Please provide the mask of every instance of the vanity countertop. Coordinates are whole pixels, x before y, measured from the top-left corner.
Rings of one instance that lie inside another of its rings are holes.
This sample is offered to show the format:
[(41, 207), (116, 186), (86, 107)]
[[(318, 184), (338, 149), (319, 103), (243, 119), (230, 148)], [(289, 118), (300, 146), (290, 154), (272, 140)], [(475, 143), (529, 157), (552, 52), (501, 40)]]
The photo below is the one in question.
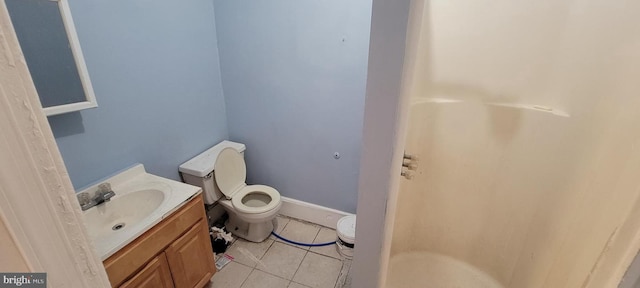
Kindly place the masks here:
[(133, 167), (78, 192), (87, 192), (92, 196), (98, 189), (98, 185), (107, 182), (111, 184), (111, 188), (116, 194), (111, 200), (100, 205), (90, 208), (83, 213), (87, 230), (97, 252), (103, 261), (177, 210), (202, 191), (201, 188), (147, 173), (142, 164), (138, 164)]

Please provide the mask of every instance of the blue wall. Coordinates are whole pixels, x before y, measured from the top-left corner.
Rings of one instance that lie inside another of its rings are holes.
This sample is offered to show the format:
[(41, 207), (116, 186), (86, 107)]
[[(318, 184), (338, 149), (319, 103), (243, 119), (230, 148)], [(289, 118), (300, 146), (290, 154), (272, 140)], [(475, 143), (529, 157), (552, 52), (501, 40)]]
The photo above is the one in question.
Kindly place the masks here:
[(178, 180), (178, 165), (227, 137), (227, 126), (218, 59), (213, 4), (210, 0), (171, 1), (167, 0), (141, 1), (70, 0), (70, 6), (99, 106), (95, 109), (51, 117), (50, 122), (74, 186), (80, 188), (137, 162), (143, 163), (149, 172)]
[[(355, 212), (356, 204), (367, 65), (371, 6), (371, 0), (330, 1), (286, 0), (256, 1), (241, 0), (215, 0), (217, 33), (223, 84), (226, 102), (230, 139), (247, 144), (246, 159), (248, 168), (248, 182), (272, 185), (285, 196), (345, 211)], [(338, 160), (333, 158), (334, 151), (342, 155)]]

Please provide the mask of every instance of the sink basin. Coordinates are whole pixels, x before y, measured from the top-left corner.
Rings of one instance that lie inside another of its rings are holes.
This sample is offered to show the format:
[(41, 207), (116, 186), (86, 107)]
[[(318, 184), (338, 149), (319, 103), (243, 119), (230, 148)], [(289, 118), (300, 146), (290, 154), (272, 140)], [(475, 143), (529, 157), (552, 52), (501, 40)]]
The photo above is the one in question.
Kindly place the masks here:
[(102, 238), (114, 233), (124, 233), (133, 228), (143, 220), (151, 215), (162, 203), (165, 197), (164, 192), (156, 189), (149, 189), (130, 192), (120, 197), (115, 197), (110, 201), (87, 210), (85, 214), (85, 221), (92, 224), (87, 226), (89, 234), (92, 238)]
[(102, 183), (110, 183), (115, 196), (108, 201), (83, 211), (84, 220), (87, 231), (102, 261), (112, 255), (175, 211), (202, 190), (198, 187), (157, 176), (147, 173), (141, 163), (133, 167), (83, 190), (79, 193), (87, 192), (92, 196), (98, 189), (98, 185)]

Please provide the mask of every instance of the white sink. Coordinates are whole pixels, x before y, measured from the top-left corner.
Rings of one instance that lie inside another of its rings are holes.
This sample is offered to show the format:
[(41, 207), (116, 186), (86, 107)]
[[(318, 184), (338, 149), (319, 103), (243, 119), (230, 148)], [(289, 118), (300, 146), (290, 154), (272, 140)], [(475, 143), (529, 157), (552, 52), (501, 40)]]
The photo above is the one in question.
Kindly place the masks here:
[(163, 201), (165, 197), (162, 191), (153, 189), (134, 191), (119, 197), (115, 197), (110, 201), (98, 206), (88, 209), (84, 215), (86, 222), (92, 224), (87, 226), (88, 231), (92, 238), (99, 238), (108, 237), (113, 233), (122, 233), (135, 226), (150, 216), (160, 205)]
[(116, 195), (109, 201), (97, 206), (90, 208), (83, 212), (86, 227), (89, 235), (92, 239), (99, 255), (104, 260), (122, 248), (176, 210), (201, 191), (199, 187), (186, 184), (146, 173), (143, 165), (139, 164), (110, 178), (102, 181), (80, 192), (88, 192), (92, 194), (98, 190), (97, 186), (102, 183), (109, 182)]

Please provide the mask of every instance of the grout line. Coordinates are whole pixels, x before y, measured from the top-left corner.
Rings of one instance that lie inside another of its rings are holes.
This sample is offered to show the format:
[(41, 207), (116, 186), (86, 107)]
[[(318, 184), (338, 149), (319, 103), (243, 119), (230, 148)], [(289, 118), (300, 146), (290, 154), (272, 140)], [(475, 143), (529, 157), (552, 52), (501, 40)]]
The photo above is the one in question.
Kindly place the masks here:
[(331, 256), (323, 254), (310, 250), (309, 251), (309, 252), (316, 254), (320, 256), (322, 256), (337, 260), (342, 261), (340, 262), (344, 262), (344, 259), (342, 258), (338, 258)]
[(272, 240), (272, 242), (269, 246), (265, 251), (265, 253), (261, 256), (259, 260), (262, 260), (267, 253), (273, 246), (276, 241), (274, 240)]
[(284, 231), (284, 230), (289, 223), (290, 223), (292, 219), (287, 217), (285, 218), (288, 219), (287, 223), (282, 227), (282, 231)]
[[(235, 263), (249, 268), (254, 269), (254, 267), (251, 267), (247, 265), (237, 262), (233, 261)], [(225, 267), (227, 267), (226, 265)]]
[[(263, 259), (273, 246), (276, 241), (274, 240), (272, 240), (272, 242), (267, 249), (266, 249), (264, 254), (259, 258), (260, 262), (259, 263), (255, 263), (255, 268), (257, 269), (258, 266), (260, 266), (259, 264), (261, 263), (266, 267), (262, 261)], [(268, 273), (268, 272), (258, 269), (258, 270)]]
[[(313, 241), (312, 239), (312, 244), (315, 243), (316, 243), (316, 239), (318, 238), (319, 234), (322, 229), (323, 228), (320, 228), (314, 237)], [(312, 247), (309, 247), (309, 251), (311, 248)]]
[(305, 250), (306, 252), (302, 260), (298, 266), (292, 277), (291, 282), (295, 277), (295, 276), (299, 270), (302, 264), (306, 258), (308, 253), (308, 250)]
[(262, 272), (269, 275), (282, 279), (287, 281), (292, 282), (292, 280), (284, 278), (284, 277), (270, 273), (270, 272), (265, 271), (255, 268), (255, 270), (259, 270), (257, 271)]
[(345, 263), (343, 262), (341, 262), (340, 273), (339, 273), (337, 278), (333, 286), (335, 287), (333, 288), (341, 288), (339, 287), (338, 287), (338, 283), (340, 280), (341, 275), (342, 277), (342, 271), (344, 267)]
[(295, 283), (301, 286), (306, 287), (311, 287), (304, 284), (297, 282), (293, 281), (292, 280), (290, 284), (293, 283)]
[[(352, 266), (353, 263), (349, 260), (345, 260), (343, 263), (343, 267), (342, 267), (340, 275), (338, 279), (339, 282), (336, 283), (336, 287), (334, 288), (343, 288), (348, 281), (350, 281), (349, 279)], [(342, 271), (345, 270), (347, 271)]]
[(342, 261), (342, 265), (340, 267), (340, 273), (338, 273), (338, 279), (336, 279), (336, 283), (333, 284), (333, 287), (338, 288), (343, 288), (341, 287), (345, 285), (342, 285), (338, 286), (338, 285), (340, 281), (340, 277), (342, 277), (342, 270), (344, 269), (344, 265), (347, 265), (343, 262), (345, 261)]
[(248, 279), (250, 276), (255, 270), (255, 268), (252, 268), (251, 272), (247, 275), (240, 285), (240, 288), (242, 288), (242, 287)]
[[(269, 249), (270, 251), (272, 246), (273, 248), (273, 243), (277, 243), (275, 242), (277, 241), (271, 240), (272, 241), (262, 255), (258, 260), (258, 262), (254, 263), (255, 267), (252, 268), (257, 269), (263, 272), (268, 273), (268, 272), (262, 270), (257, 268), (260, 266), (261, 263), (264, 267), (268, 266), (263, 264), (265, 263), (261, 260), (269, 253)], [(264, 241), (268, 241), (271, 239), (268, 239)], [(257, 256), (256, 258), (258, 258)]]

